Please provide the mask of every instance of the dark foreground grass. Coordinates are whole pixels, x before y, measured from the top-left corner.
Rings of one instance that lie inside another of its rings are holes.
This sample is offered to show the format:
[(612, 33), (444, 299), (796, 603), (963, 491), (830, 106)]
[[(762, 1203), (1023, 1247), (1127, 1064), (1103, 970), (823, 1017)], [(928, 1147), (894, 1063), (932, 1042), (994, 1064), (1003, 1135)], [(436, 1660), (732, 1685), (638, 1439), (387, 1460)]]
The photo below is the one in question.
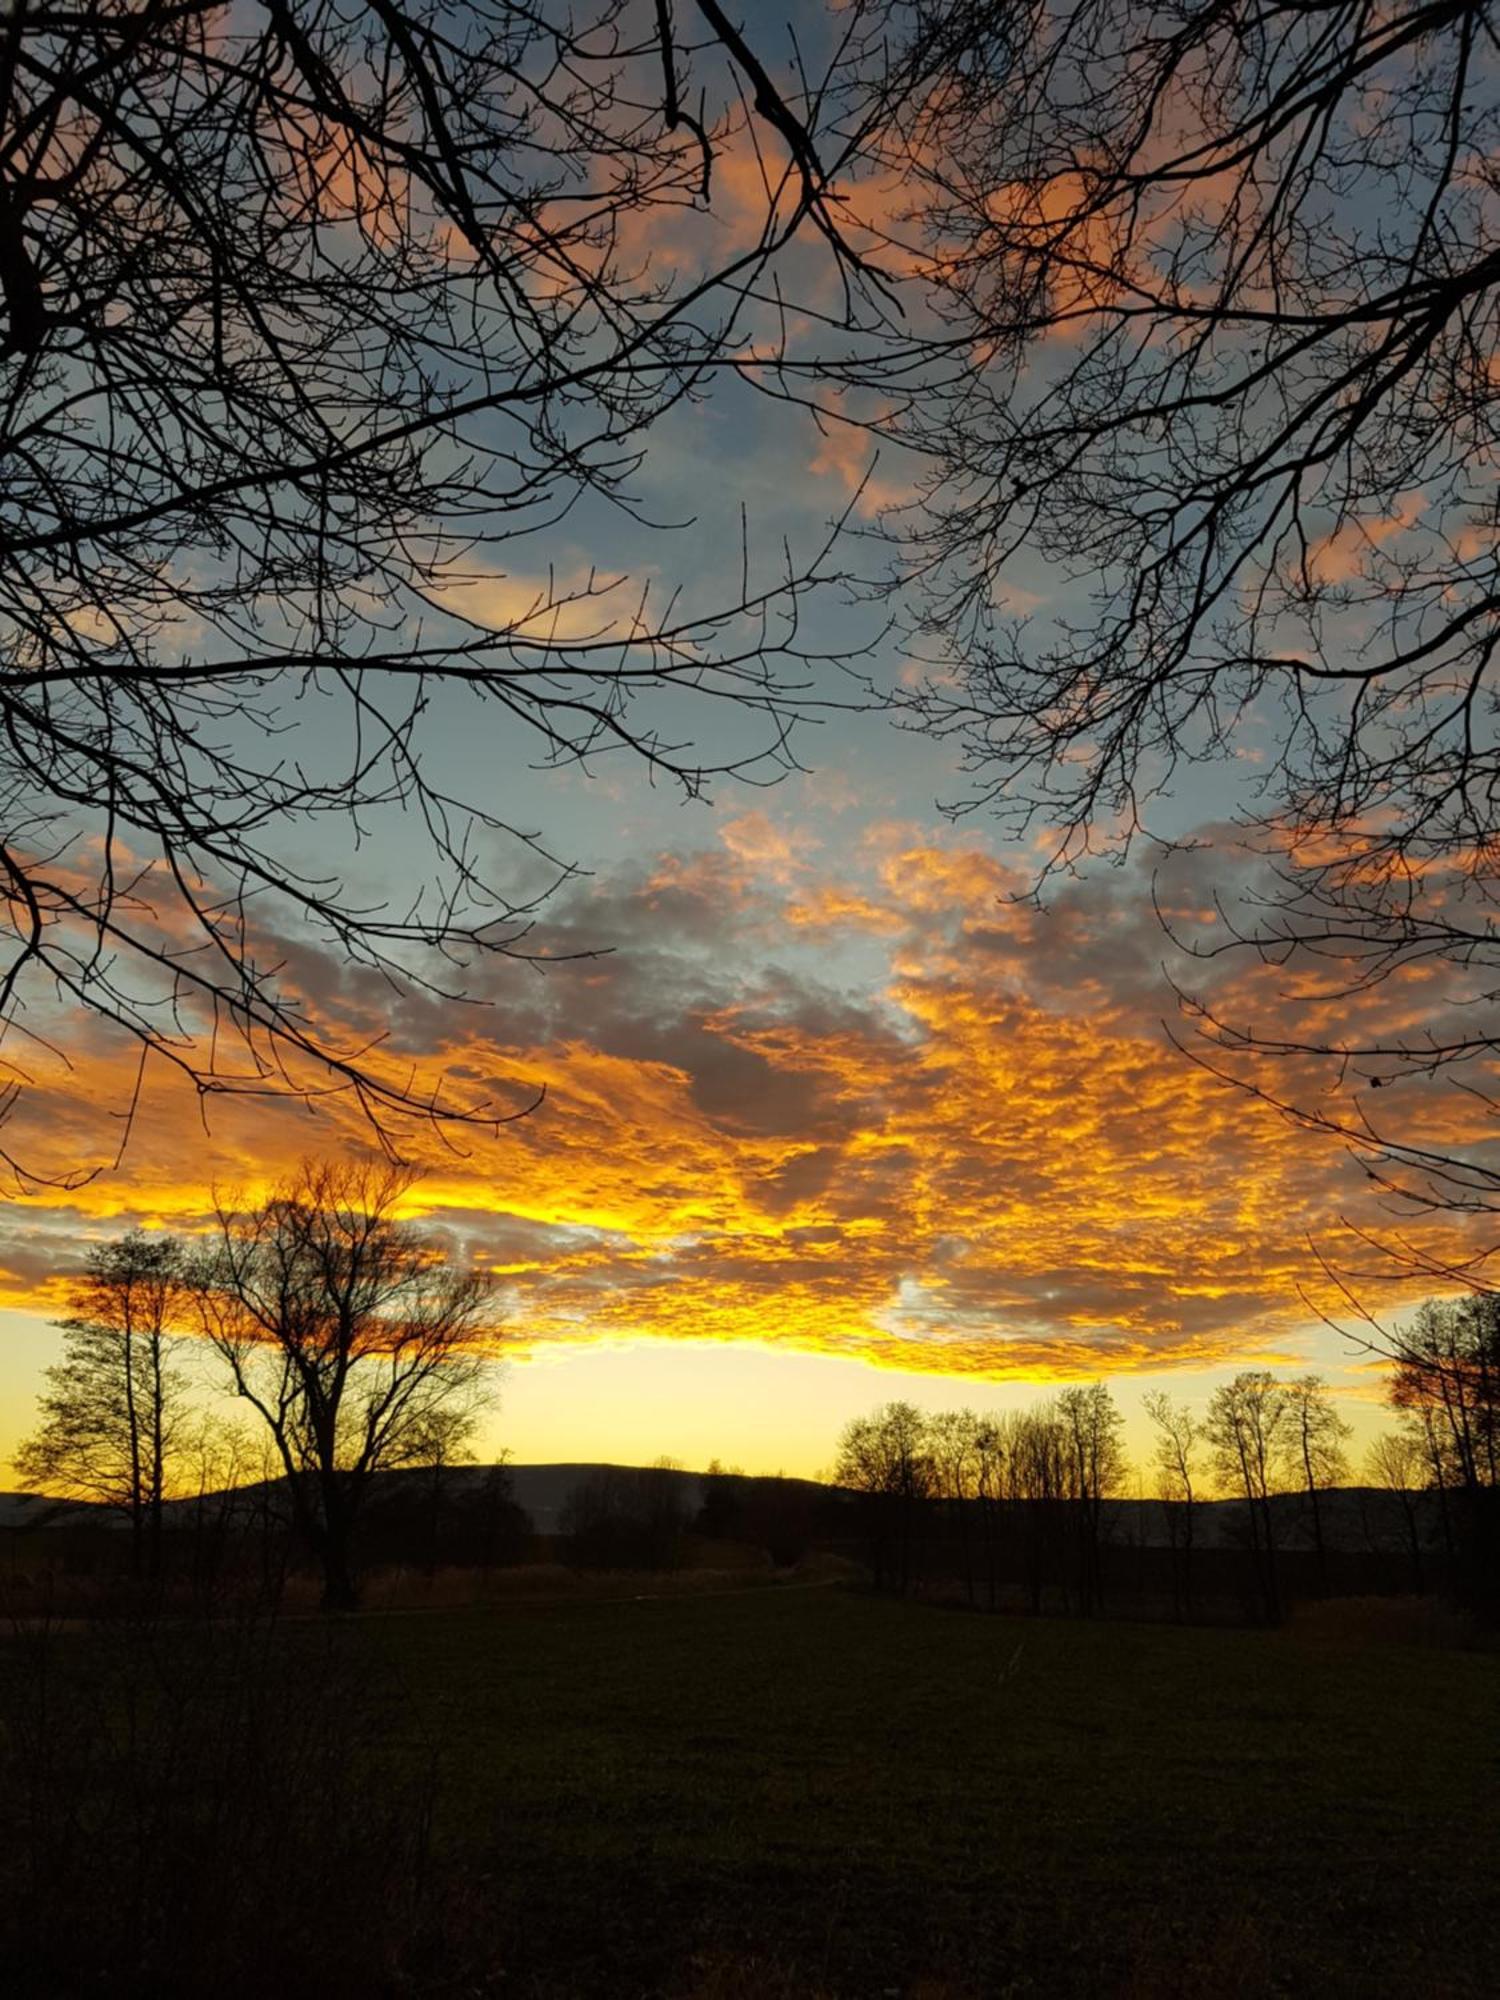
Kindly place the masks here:
[(0, 1768), (6, 1779), (0, 1859), (0, 1992), (56, 2000), (168, 1995), (670, 1996), (670, 2000), (795, 1996), (1184, 1995), (1490, 1996), (1500, 1991), (1500, 1657), (1359, 1641), (1334, 1617), (1319, 1636), (991, 1618), (910, 1606), (831, 1588), (760, 1589), (285, 1623), (156, 1621), (0, 1639)]
[(1001, 1620), (938, 1612), (827, 1588), (362, 1621), (358, 1638), (409, 1688), (412, 1717), (448, 1751), (436, 1842), (454, 1881), (482, 1903), (483, 1963), (449, 1970), (464, 1988), (545, 1994), (1233, 1994), (1490, 1995), (1500, 1991), (1500, 1668), (1496, 1657), (1245, 1632)]

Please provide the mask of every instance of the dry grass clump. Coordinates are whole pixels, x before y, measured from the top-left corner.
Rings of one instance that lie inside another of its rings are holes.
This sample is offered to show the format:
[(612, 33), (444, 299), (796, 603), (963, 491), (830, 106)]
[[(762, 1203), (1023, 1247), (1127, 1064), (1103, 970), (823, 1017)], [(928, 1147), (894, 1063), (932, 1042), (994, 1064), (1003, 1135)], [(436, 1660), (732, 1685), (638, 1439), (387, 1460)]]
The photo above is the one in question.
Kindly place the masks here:
[(1299, 1638), (1344, 1646), (1393, 1645), (1461, 1650), (1476, 1644), (1477, 1634), (1473, 1619), (1438, 1596), (1362, 1596), (1303, 1602), (1293, 1609), (1288, 1627)]

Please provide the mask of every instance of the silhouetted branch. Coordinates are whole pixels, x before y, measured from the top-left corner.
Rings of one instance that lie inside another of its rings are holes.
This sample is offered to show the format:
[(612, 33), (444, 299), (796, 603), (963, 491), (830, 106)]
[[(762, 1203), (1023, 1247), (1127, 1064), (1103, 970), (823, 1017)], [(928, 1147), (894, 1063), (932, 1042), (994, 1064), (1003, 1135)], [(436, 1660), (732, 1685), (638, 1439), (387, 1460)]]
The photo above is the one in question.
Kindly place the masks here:
[[(516, 1111), (405, 1072), (373, 1034), (338, 1032), (288, 970), (286, 937), (307, 937), (396, 988), (459, 997), (483, 956), (525, 957), (537, 890), (495, 854), (567, 878), (538, 834), (492, 800), (449, 791), (433, 758), (434, 710), (478, 699), (503, 752), (553, 766), (623, 756), (692, 796), (719, 775), (766, 783), (795, 763), (791, 731), (829, 699), (800, 626), (808, 594), (839, 580), (830, 541), (704, 601), (598, 574), (515, 577), (515, 555), (589, 503), (648, 529), (631, 488), (653, 426), (722, 370), (743, 378), (746, 336), (777, 343), (785, 323), (763, 309), (808, 219), (840, 271), (850, 311), (863, 311), (816, 159), (822, 83), (786, 82), (718, 8), (694, 8), (709, 33), (685, 50), (665, 0), (648, 34), (623, 0), (600, 0), (580, 18), (498, 1), (265, 0), (235, 13), (169, 0), (13, 10), (0, 41), (0, 779), (0, 855), (10, 944), (0, 969), (0, 1018), (92, 1012), (180, 1071), (203, 1096), (281, 1091), (351, 1095), (393, 1150), (405, 1119), (493, 1126)], [(788, 157), (792, 199), (769, 181), (763, 218), (659, 269), (650, 256), (656, 218), (710, 200), (714, 156), (749, 140), (740, 93)], [(401, 825), (400, 889), (360, 892), (361, 846), (378, 825)], [(694, 739), (723, 710), (756, 723), (719, 746)]]

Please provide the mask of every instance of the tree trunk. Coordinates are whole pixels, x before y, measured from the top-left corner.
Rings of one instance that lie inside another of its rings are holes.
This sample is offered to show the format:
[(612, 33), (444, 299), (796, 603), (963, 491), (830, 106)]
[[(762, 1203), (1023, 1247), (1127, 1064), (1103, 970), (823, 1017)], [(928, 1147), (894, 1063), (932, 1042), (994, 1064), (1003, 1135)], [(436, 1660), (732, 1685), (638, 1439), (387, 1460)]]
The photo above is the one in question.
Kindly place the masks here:
[(147, 1538), (147, 1570), (152, 1583), (158, 1582), (161, 1576), (166, 1443), (162, 1339), (159, 1331), (152, 1335), (150, 1354), (151, 1376), (151, 1422)]
[(359, 1597), (353, 1562), (354, 1509), (340, 1477), (336, 1471), (321, 1480), (323, 1516), (320, 1552), (324, 1577), (324, 1587), (321, 1605), (323, 1611), (333, 1613), (347, 1612), (357, 1608)]
[(346, 1546), (326, 1539), (322, 1556), (324, 1584), (320, 1607), (323, 1612), (331, 1614), (347, 1613), (359, 1608), (359, 1594)]
[(1264, 1556), (1264, 1594), (1267, 1623), (1274, 1625), (1280, 1622), (1281, 1606), (1276, 1542), (1272, 1510), (1268, 1496), (1261, 1499), (1262, 1521), (1262, 1540)]
[(1330, 1593), (1327, 1561), (1317, 1480), (1304, 1424), (1301, 1451), (1307, 1495), (1309, 1501), (1320, 1596), (1326, 1599)]

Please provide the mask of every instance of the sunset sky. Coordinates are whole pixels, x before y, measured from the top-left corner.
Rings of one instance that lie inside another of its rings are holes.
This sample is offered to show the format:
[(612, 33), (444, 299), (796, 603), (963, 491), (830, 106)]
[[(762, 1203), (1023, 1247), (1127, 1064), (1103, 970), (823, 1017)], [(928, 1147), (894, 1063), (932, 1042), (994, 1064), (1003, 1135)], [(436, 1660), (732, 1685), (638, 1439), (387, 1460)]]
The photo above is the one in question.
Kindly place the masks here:
[[(1162, 1384), (1195, 1399), (1240, 1365), (1319, 1366), (1336, 1380), (1362, 1433), (1379, 1422), (1378, 1380), (1365, 1357), (1318, 1325), (1301, 1292), (1320, 1292), (1312, 1244), (1336, 1252), (1342, 1215), (1377, 1222), (1356, 1165), (1188, 1063), (1166, 1038), (1179, 1013), (1162, 965), (1173, 956), (1152, 899), (1189, 933), (1248, 865), (1222, 849), (1139, 858), (1055, 884), (1044, 912), (1020, 903), (1045, 847), (1006, 848), (982, 814), (954, 823), (934, 803), (963, 795), (949, 751), (869, 713), (836, 713), (801, 740), (808, 769), (762, 791), (726, 783), (711, 804), (678, 802), (629, 766), (538, 775), (489, 718), (480, 728), (456, 701), (439, 718), (431, 755), (585, 870), (549, 897), (529, 944), (553, 954), (599, 953), (552, 966), (490, 964), (470, 1005), (398, 996), (305, 937), (277, 940), (301, 995), (348, 1036), (389, 1030), (392, 1053), (519, 1101), (545, 1083), (542, 1107), (459, 1157), (431, 1154), (414, 1210), (502, 1276), (511, 1364), (483, 1444), (525, 1460), (674, 1457), (809, 1474), (827, 1463), (846, 1417), (897, 1394), (933, 1407), (1008, 1405), (1061, 1378), (1112, 1377), (1140, 1448), (1139, 1391)], [(220, 1104), (205, 1130), (189, 1094), (155, 1069), (124, 1161), (73, 1195), (43, 1190), (6, 1208), (3, 1266), (9, 1314), (0, 1378), (0, 1446), (19, 1436), (55, 1339), (44, 1318), (88, 1241), (129, 1223), (202, 1228), (209, 1186), (255, 1190), (302, 1154), (361, 1142), (353, 1111)], [(691, 529), (657, 549), (706, 587), (739, 558), (728, 500), (746, 491), (768, 535), (808, 531), (843, 503), (863, 463), (765, 405), (679, 420), (657, 463), (667, 499), (686, 502), (708, 461), (726, 468)], [(131, 1086), (132, 1052), (75, 1024), (68, 1073), (41, 1060), (6, 1134), (11, 1153), (57, 1169), (109, 1158)], [(1272, 1023), (1289, 978), (1233, 959), (1188, 968), (1173, 966), (1230, 1014)], [(1162, 801), (1162, 829), (1179, 835), (1224, 821), (1236, 774), (1219, 772), (1197, 794)], [(397, 825), (357, 862), (370, 886), (399, 880), (406, 857)], [(869, 607), (830, 604), (822, 613), (830, 645), (868, 635)], [(558, 568), (630, 561), (635, 551), (567, 544)], [(1415, 990), (1380, 997), (1384, 1010), (1422, 1008)]]
[[(626, 761), (548, 773), (497, 714), (450, 693), (431, 715), (429, 764), (445, 783), (500, 810), (580, 871), (546, 899), (528, 945), (569, 962), (483, 968), (472, 1005), (398, 994), (305, 935), (274, 938), (294, 986), (317, 1017), (351, 1039), (386, 1032), (390, 1056), (520, 1103), (545, 1084), (541, 1108), (455, 1157), (430, 1146), (413, 1211), (501, 1277), (510, 1364), (481, 1448), (526, 1460), (673, 1457), (806, 1474), (828, 1465), (844, 1420), (889, 1397), (999, 1408), (1063, 1379), (1111, 1378), (1141, 1452), (1140, 1391), (1161, 1385), (1197, 1401), (1239, 1366), (1316, 1367), (1332, 1376), (1363, 1437), (1380, 1422), (1378, 1371), (1321, 1323), (1308, 1299), (1333, 1304), (1316, 1256), (1353, 1256), (1342, 1223), (1388, 1224), (1357, 1162), (1197, 1069), (1170, 1046), (1168, 1024), (1185, 1033), (1165, 966), (1228, 1017), (1272, 1028), (1294, 997), (1306, 1026), (1310, 975), (1174, 955), (1156, 906), (1186, 935), (1208, 935), (1216, 893), (1233, 900), (1254, 870), (1225, 830), (1266, 749), (1247, 726), (1234, 764), (1195, 773), (1152, 808), (1162, 834), (1212, 843), (1055, 881), (1044, 911), (1017, 901), (1047, 854), (1047, 830), (1012, 848), (982, 812), (954, 820), (939, 809), (966, 791), (952, 751), (858, 708), (858, 687), (828, 668), (821, 689), (832, 705), (797, 741), (806, 769), (764, 789), (726, 781), (709, 802), (684, 802)], [(676, 412), (657, 437), (638, 495), (649, 518), (687, 524), (666, 537), (586, 507), (511, 573), (482, 572), (466, 587), (465, 610), (503, 623), (560, 580), (623, 576), (703, 605), (738, 587), (742, 503), (756, 575), (773, 575), (783, 541), (807, 547), (860, 489), (847, 566), (878, 568), (880, 554), (856, 532), (909, 490), (910, 467), (740, 387)], [(8, 1335), (0, 1349), (0, 1457), (22, 1433), (57, 1337), (45, 1324), (90, 1241), (128, 1224), (200, 1230), (212, 1186), (254, 1193), (301, 1155), (358, 1145), (365, 1136), (349, 1106), (218, 1105), (206, 1129), (190, 1094), (153, 1067), (125, 1157), (74, 1193), (42, 1188), (5, 1207), (0, 1259)], [(11, 1155), (56, 1172), (111, 1159), (133, 1083), (135, 1053), (101, 1028), (58, 1022), (70, 1068), (39, 1050), (5, 1140)], [(875, 606), (832, 591), (813, 608), (802, 644), (827, 653), (869, 647), (868, 670), (890, 682), (911, 671)], [(388, 820), (351, 860), (351, 882), (399, 901), (412, 866), (410, 835)], [(685, 704), (663, 727), (729, 749), (750, 745), (755, 724)], [(1460, 1134), (1480, 1110), (1434, 1094), (1413, 1102), (1414, 1128)], [(1020, 565), (1006, 583), (1015, 609), (1057, 615), (1056, 580)], [(1424, 1018), (1420, 978), (1366, 1001), (1385, 1025)], [(545, 887), (545, 866), (496, 851), (519, 896)], [(307, 717), (297, 755), (339, 754), (323, 719)], [(1319, 1013), (1337, 1031), (1345, 1003), (1328, 999)]]

